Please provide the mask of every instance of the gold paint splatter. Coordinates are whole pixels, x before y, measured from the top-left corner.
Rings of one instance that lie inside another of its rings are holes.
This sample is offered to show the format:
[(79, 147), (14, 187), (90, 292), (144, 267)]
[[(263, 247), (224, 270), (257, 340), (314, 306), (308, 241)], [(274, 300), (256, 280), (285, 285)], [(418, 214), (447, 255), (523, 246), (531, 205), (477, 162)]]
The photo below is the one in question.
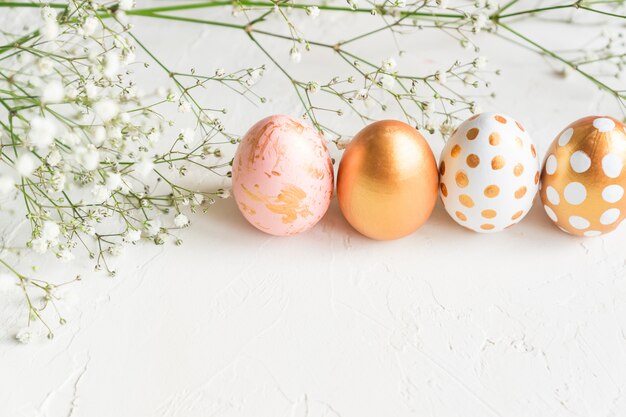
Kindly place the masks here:
[(474, 168), (479, 165), (480, 161), (480, 158), (475, 154), (471, 154), (466, 158), (466, 162), (469, 167)]
[(462, 221), (466, 221), (467, 219), (466, 215), (463, 213), (459, 211), (456, 211), (455, 213), (456, 217)]
[(489, 209), (485, 210), (484, 209), (481, 213), (482, 216), (486, 218), (492, 218), (496, 217), (497, 214), (495, 210)]
[(483, 224), (479, 227), (481, 227), (481, 229), (486, 230), (491, 230), (495, 228), (496, 227), (492, 224)]
[(472, 128), (467, 132), (466, 136), (468, 140), (473, 140), (477, 137), (479, 133), (479, 129), (477, 128)]
[(442, 195), (445, 197), (449, 196), (448, 195), (448, 191), (446, 185), (442, 182), (440, 185)]
[(538, 184), (539, 180), (539, 171), (537, 171), (534, 178), (534, 183), (537, 184)]
[(455, 177), (455, 179), (456, 183), (459, 187), (464, 188), (469, 184), (469, 180), (466, 174), (462, 171), (458, 171)]
[(515, 122), (519, 129), (523, 132), (525, 132), (525, 130), (523, 126), (517, 121)]
[(523, 186), (516, 190), (515, 193), (515, 198), (519, 199), (523, 197), (526, 193), (527, 191), (527, 187)]
[(440, 166), (440, 173), (442, 176), (445, 175), (445, 161), (441, 161)]
[(504, 167), (505, 165), (505, 160), (503, 156), (499, 155), (495, 157), (494, 157), (491, 162), (492, 169), (497, 170), (498, 170)]
[(255, 194), (250, 191), (242, 184), (242, 188), (246, 194), (251, 200), (264, 203), (265, 207), (272, 212), (278, 214), (282, 215), (282, 222), (286, 224), (294, 223), (298, 216), (306, 217), (312, 214), (307, 206), (303, 204), (306, 197), (306, 192), (295, 185), (287, 184), (285, 188), (281, 190), (276, 197), (268, 196), (260, 196)]
[(502, 117), (504, 116), (496, 115), (495, 118), (495, 120), (499, 122), (499, 123), (506, 124), (507, 122), (506, 118)]
[(461, 147), (457, 144), (455, 145), (454, 145), (451, 151), (451, 157), (455, 158), (459, 156), (461, 152)]
[(516, 220), (517, 219), (523, 214), (523, 210), (521, 210), (517, 212), (511, 217), (512, 220)]
[(488, 185), (484, 190), (484, 195), (489, 198), (494, 198), (498, 196), (500, 192), (499, 186), (495, 185)]
[(462, 205), (466, 207), (470, 208), (474, 206), (474, 201), (468, 195), (464, 194), (463, 194), (459, 196), (459, 200)]
[(534, 159), (535, 156), (536, 158), (536, 150), (533, 144), (531, 144), (530, 149), (531, 149), (531, 153)]
[(498, 132), (494, 132), (490, 134), (489, 139), (489, 143), (493, 146), (495, 146), (499, 145), (501, 141), (501, 137), (499, 133)]
[(518, 177), (522, 175), (524, 170), (524, 166), (520, 163), (519, 163), (514, 166), (514, 170), (513, 171), (515, 176), (519, 176)]

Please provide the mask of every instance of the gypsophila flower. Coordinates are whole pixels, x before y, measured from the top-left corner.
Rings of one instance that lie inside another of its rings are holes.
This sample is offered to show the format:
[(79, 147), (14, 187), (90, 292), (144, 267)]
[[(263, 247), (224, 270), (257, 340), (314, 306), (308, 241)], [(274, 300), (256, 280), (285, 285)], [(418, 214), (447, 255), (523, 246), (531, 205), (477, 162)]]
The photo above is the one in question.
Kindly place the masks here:
[(47, 148), (53, 142), (56, 131), (56, 126), (50, 118), (38, 116), (32, 119), (30, 123), (30, 129), (28, 135), (29, 143), (40, 150)]
[(33, 334), (29, 328), (22, 328), (22, 329), (18, 331), (15, 337), (18, 342), (23, 344), (27, 344), (31, 342), (33, 338)]
[(151, 173), (154, 167), (154, 163), (149, 159), (143, 159), (135, 165), (136, 168), (136, 172), (141, 176), (139, 177), (145, 178)]
[(358, 91), (357, 91), (355, 95), (355, 98), (358, 100), (365, 100), (368, 98), (369, 94), (369, 93), (368, 89), (362, 89)]
[(115, 51), (111, 51), (106, 54), (104, 61), (103, 73), (106, 78), (111, 79), (115, 77), (118, 73), (120, 69), (120, 62), (119, 55)]
[(64, 98), (64, 89), (62, 83), (58, 80), (53, 80), (43, 85), (41, 96), (41, 100), (43, 104), (57, 103), (61, 102)]
[(317, 93), (320, 89), (319, 84), (315, 82), (309, 82), (307, 85), (307, 91), (312, 94), (313, 94)]
[(487, 58), (483, 56), (480, 56), (473, 61), (473, 66), (478, 69), (480, 69), (484, 68), (487, 64)]
[(110, 99), (104, 99), (94, 104), (93, 109), (94, 107), (94, 112), (98, 115), (103, 122), (107, 122), (111, 120), (117, 116), (119, 111), (118, 103)]
[(74, 259), (74, 255), (69, 249), (65, 248), (58, 252), (57, 257), (63, 262), (68, 262)]
[(445, 71), (436, 71), (435, 75), (435, 79), (441, 84), (446, 84), (447, 80), (447, 72)]
[(193, 204), (197, 206), (201, 205), (204, 201), (204, 195), (199, 193), (195, 193), (192, 198), (192, 200)]
[(14, 165), (17, 171), (21, 176), (26, 177), (32, 174), (36, 167), (35, 158), (29, 153), (22, 153), (16, 160)]
[(83, 23), (82, 28), (82, 34), (85, 36), (90, 36), (94, 34), (99, 24), (99, 20), (92, 16), (88, 16)]
[(42, 254), (46, 253), (49, 244), (48, 243), (44, 238), (38, 238), (31, 240), (30, 244), (31, 248), (35, 253)]
[(320, 12), (320, 11), (319, 7), (315, 6), (310, 6), (305, 9), (306, 13), (313, 19), (315, 19), (319, 16)]
[(150, 237), (156, 236), (160, 231), (162, 226), (162, 225), (161, 221), (157, 219), (154, 219), (146, 222), (144, 228), (145, 226), (146, 234)]
[(14, 190), (15, 190), (15, 181), (10, 177), (6, 175), (1, 175), (0, 178), (0, 195), (5, 195), (9, 193)]
[(295, 46), (293, 46), (290, 51), (290, 58), (293, 63), (300, 63), (302, 59), (302, 57), (301, 53), (297, 47)]
[(176, 226), (177, 227), (181, 228), (189, 225), (189, 219), (183, 214), (181, 213), (174, 217), (174, 223)]
[(390, 89), (394, 87), (395, 83), (395, 77), (392, 76), (388, 74), (382, 74), (380, 77), (380, 82), (384, 89)]
[(120, 0), (119, 3), (119, 9), (124, 11), (131, 10), (134, 6), (134, 0)]
[(58, 224), (54, 222), (50, 221), (45, 221), (41, 229), (41, 237), (49, 242), (55, 242), (60, 234), (60, 228)]
[(189, 128), (186, 128), (182, 129), (179, 135), (179, 136), (183, 141), (185, 144), (190, 145), (194, 142), (195, 138), (195, 133), (193, 129)]
[(141, 232), (138, 230), (131, 229), (127, 230), (123, 236), (123, 241), (127, 243), (134, 243), (140, 240), (141, 238)]
[(390, 57), (382, 62), (382, 67), (386, 72), (395, 68), (397, 64), (394, 58)]

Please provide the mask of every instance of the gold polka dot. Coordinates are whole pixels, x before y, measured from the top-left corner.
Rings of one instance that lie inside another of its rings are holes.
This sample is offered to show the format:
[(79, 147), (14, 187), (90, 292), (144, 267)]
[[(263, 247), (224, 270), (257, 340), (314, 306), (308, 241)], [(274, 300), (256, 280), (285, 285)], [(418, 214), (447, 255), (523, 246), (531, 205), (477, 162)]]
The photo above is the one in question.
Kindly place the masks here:
[(494, 157), (491, 162), (492, 169), (497, 170), (498, 170), (504, 167), (505, 165), (505, 160), (503, 156), (499, 155), (495, 157)]
[(464, 194), (463, 194), (459, 196), (459, 200), (462, 205), (466, 207), (470, 208), (474, 206), (474, 201), (468, 195)]
[(491, 230), (495, 228), (496, 227), (492, 224), (483, 224), (479, 227), (481, 227), (481, 229), (486, 230)]
[(442, 195), (445, 197), (449, 196), (448, 195), (448, 191), (446, 185), (442, 182), (440, 185)]
[(474, 168), (479, 165), (480, 161), (480, 158), (475, 154), (471, 154), (466, 158), (466, 162), (469, 167)]
[(502, 117), (504, 116), (496, 115), (495, 118), (495, 120), (499, 122), (499, 123), (506, 124), (507, 122), (506, 118)]
[(536, 171), (536, 173), (534, 179), (534, 183), (537, 184), (538, 184), (539, 180), (539, 171)]
[(468, 185), (469, 181), (469, 180), (466, 174), (462, 171), (458, 171), (455, 177), (455, 179), (456, 183), (459, 187), (464, 188)]
[(520, 163), (519, 163), (514, 166), (514, 170), (513, 171), (515, 176), (521, 176), (524, 170), (524, 166)]
[(523, 210), (516, 212), (511, 218), (512, 220), (516, 220), (517, 219), (523, 214)]
[(523, 132), (525, 132), (525, 130), (523, 126), (517, 121), (515, 122), (519, 129)]
[(478, 128), (472, 128), (467, 132), (466, 136), (468, 140), (473, 140), (478, 136), (479, 130)]
[(534, 145), (531, 144), (531, 148), (530, 146), (532, 156), (534, 157), (532, 158), (536, 157), (536, 150), (534, 146)]
[(527, 189), (524, 185), (517, 190), (515, 192), (515, 198), (519, 199), (523, 197), (526, 194), (527, 190)]
[(442, 161), (440, 164), (440, 173), (442, 176), (445, 175), (445, 161)]
[(523, 148), (523, 142), (521, 138), (517, 136), (515, 140), (517, 145), (520, 149)]
[(476, 114), (472, 116), (467, 120), (470, 121), (474, 120), (480, 116), (480, 114)]
[(459, 211), (456, 211), (455, 214), (457, 218), (463, 221), (466, 221), (467, 219), (466, 215), (463, 213)]
[(501, 140), (501, 137), (499, 133), (495, 132), (494, 132), (490, 134), (489, 138), (489, 142), (492, 146), (496, 146), (500, 144)]
[(487, 209), (488, 210), (483, 210), (481, 213), (482, 216), (486, 218), (492, 218), (496, 217), (497, 214), (495, 210)]
[(484, 195), (489, 198), (493, 198), (499, 195), (500, 190), (498, 186), (496, 185), (488, 185), (484, 190)]
[(457, 144), (458, 145), (454, 145), (451, 151), (451, 156), (454, 158), (458, 157), (461, 152), (461, 147)]

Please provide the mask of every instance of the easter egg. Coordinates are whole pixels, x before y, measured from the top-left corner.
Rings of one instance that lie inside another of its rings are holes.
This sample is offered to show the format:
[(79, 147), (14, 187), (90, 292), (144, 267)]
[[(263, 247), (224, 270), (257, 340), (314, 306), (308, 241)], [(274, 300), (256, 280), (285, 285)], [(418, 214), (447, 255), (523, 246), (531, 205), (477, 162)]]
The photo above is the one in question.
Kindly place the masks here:
[(476, 232), (495, 232), (500, 231), (518, 222), (529, 212), (538, 189), (539, 175), (539, 165), (535, 147), (530, 137), (522, 125), (511, 117), (498, 113), (484, 113), (474, 116), (462, 123), (447, 141), (440, 158), (440, 195), (447, 213), (459, 224)]
[(565, 232), (579, 236), (595, 236), (612, 231), (620, 224), (626, 214), (626, 199), (623, 194), (626, 184), (626, 172), (622, 168), (626, 162), (626, 127), (616, 119), (603, 116), (592, 116), (577, 120), (561, 131), (549, 148), (541, 174), (541, 188), (540, 196), (546, 212), (552, 221)]
[(435, 158), (426, 141), (416, 129), (400, 121), (386, 120), (370, 124), (359, 132), (348, 145), (342, 157), (338, 171), (337, 192), (340, 209), (347, 220), (357, 231), (373, 239), (384, 240), (400, 238), (415, 231), (428, 219), (435, 205), (438, 185), (438, 174)]
[(242, 139), (237, 150), (233, 161), (232, 182), (233, 195), (242, 214), (250, 223), (263, 232), (279, 236), (296, 234), (311, 228), (323, 217), (329, 206), (333, 190), (334, 175), (331, 157), (323, 139), (316, 130), (296, 118), (283, 115), (276, 115), (265, 118), (252, 126)]

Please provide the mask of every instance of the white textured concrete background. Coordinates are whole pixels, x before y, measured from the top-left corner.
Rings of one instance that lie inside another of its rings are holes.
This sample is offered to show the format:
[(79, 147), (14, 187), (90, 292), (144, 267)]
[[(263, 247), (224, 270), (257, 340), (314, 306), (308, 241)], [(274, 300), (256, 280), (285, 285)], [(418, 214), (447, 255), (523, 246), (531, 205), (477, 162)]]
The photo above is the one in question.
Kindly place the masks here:
[[(323, 221), (310, 232), (290, 239), (264, 235), (244, 222), (232, 199), (215, 203), (206, 215), (194, 215), (181, 247), (144, 245), (130, 249), (117, 259), (118, 276), (113, 279), (92, 272), (89, 261), (78, 261), (69, 268), (50, 258), (23, 260), (22, 265), (36, 264), (52, 279), (62, 280), (74, 269), (85, 277), (63, 304), (68, 322), (51, 341), (41, 338), (28, 345), (18, 345), (11, 336), (24, 324), (24, 309), (18, 297), (1, 296), (0, 310), (0, 416), (90, 417), (129, 416), (191, 417), (204, 416), (289, 417), (474, 416), (478, 417), (577, 416), (605, 417), (626, 415), (626, 274), (623, 229), (603, 237), (578, 240), (555, 229), (538, 204), (521, 224), (498, 235), (477, 235), (456, 226), (439, 203), (428, 223), (414, 235), (397, 241), (374, 242), (359, 235), (343, 220), (335, 200)], [(493, 79), (496, 99), (480, 98), (483, 109), (512, 114), (532, 133), (541, 156), (555, 135), (571, 121), (591, 113), (617, 114), (613, 101), (576, 75), (564, 80), (555, 77), (543, 58), (499, 38), (485, 34), (477, 39), (493, 68), (503, 68), (503, 76)], [(241, 33), (171, 22), (165, 23), (136, 18), (136, 34), (175, 69), (210, 72), (221, 66), (231, 69), (268, 62), (268, 72), (257, 88), (272, 99), (266, 105), (255, 107), (234, 97), (206, 92), (207, 104), (227, 102), (231, 112), (223, 119), (230, 130), (243, 133), (250, 124), (269, 113), (300, 114), (296, 99), (282, 76)], [(444, 37), (418, 34), (399, 38), (408, 55), (397, 62), (406, 72), (431, 65), (446, 65), (463, 51)], [(560, 47), (577, 47), (596, 34), (599, 26), (576, 28), (542, 23), (520, 27)], [(346, 68), (333, 55), (313, 52), (291, 69), (314, 79), (317, 73), (345, 74)], [(360, 23), (338, 16), (333, 22), (302, 20), (308, 34), (337, 28), (358, 33)], [(378, 62), (395, 52), (391, 37), (383, 36), (360, 47)], [(288, 44), (264, 39), (269, 51), (288, 62)], [(428, 138), (437, 156), (443, 144), (439, 137)], [(200, 187), (212, 188), (215, 179), (200, 175)], [(360, 124), (341, 125), (344, 131), (358, 131)], [(4, 237), (13, 229), (5, 220)], [(193, 13), (211, 19), (211, 11)]]

